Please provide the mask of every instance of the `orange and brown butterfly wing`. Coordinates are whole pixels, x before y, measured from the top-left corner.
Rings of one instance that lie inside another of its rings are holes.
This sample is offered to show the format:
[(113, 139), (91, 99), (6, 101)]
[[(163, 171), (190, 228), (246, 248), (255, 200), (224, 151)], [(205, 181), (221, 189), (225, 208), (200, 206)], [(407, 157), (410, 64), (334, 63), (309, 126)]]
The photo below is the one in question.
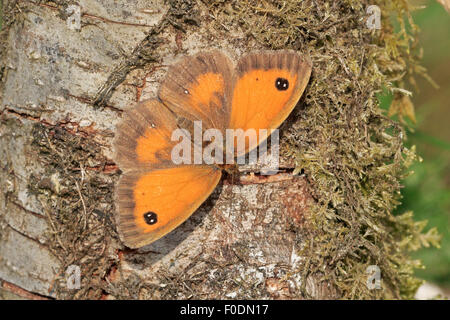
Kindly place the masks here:
[(173, 147), (177, 142), (171, 142), (172, 132), (178, 128), (175, 116), (162, 103), (155, 99), (140, 102), (136, 107), (126, 111), (120, 123), (117, 127), (117, 133), (113, 145), (115, 153), (114, 157), (116, 162), (123, 171), (138, 169), (148, 169), (169, 167), (173, 165), (171, 158), (171, 152)]
[[(238, 63), (233, 78), (233, 84), (231, 96), (231, 114), (229, 128), (246, 130), (254, 128), (259, 135), (259, 129), (276, 129), (287, 118), (298, 102), (309, 80), (311, 72), (311, 60), (293, 51), (264, 51), (244, 56)], [(257, 145), (247, 146), (246, 151), (253, 149)], [(267, 137), (258, 137), (259, 143)]]
[(202, 53), (189, 57), (183, 58), (181, 61), (170, 67), (166, 76), (161, 85), (158, 96), (162, 102), (166, 105), (175, 113), (191, 121), (202, 121), (203, 128), (213, 128), (224, 130), (228, 122), (230, 112), (229, 105), (225, 98), (230, 94), (232, 79), (232, 72), (233, 66), (229, 58), (219, 51), (211, 51), (213, 52)]
[[(158, 239), (172, 230), (185, 220), (205, 201), (216, 186), (221, 176), (221, 171), (214, 167), (198, 165), (176, 165), (172, 162), (171, 155), (172, 148), (178, 143), (171, 141), (172, 131), (178, 129), (175, 115), (157, 100), (153, 99), (141, 103), (136, 107), (125, 112), (122, 121), (117, 128), (116, 138), (113, 144), (115, 151), (115, 161), (123, 172), (116, 190), (116, 202), (118, 206), (118, 229), (122, 239), (127, 246), (134, 248), (148, 244)], [(152, 213), (156, 220), (153, 224)]]
[(119, 232), (124, 242), (128, 247), (137, 248), (151, 243), (165, 235), (174, 229), (187, 219), (209, 196), (215, 188), (221, 177), (221, 171), (214, 167), (197, 165), (199, 166), (178, 166), (173, 168), (157, 169), (145, 173), (139, 172), (130, 172), (122, 176), (119, 182), (117, 191), (119, 215)]

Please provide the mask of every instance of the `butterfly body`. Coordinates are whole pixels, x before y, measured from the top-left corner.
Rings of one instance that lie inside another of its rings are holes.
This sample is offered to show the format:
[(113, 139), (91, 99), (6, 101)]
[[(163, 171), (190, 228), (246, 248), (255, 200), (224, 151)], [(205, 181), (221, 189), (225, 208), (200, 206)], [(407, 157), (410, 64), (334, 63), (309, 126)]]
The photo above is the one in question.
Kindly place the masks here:
[[(305, 88), (311, 73), (311, 61), (293, 51), (266, 51), (250, 54), (240, 59), (235, 67), (229, 58), (220, 51), (212, 51), (185, 58), (171, 67), (161, 85), (157, 98), (142, 102), (127, 112), (118, 126), (116, 138), (114, 142), (115, 160), (123, 172), (116, 190), (119, 234), (126, 245), (133, 248), (147, 245), (165, 235), (186, 220), (210, 195), (220, 180), (223, 171), (236, 172), (235, 164), (211, 163), (174, 164), (173, 152), (177, 142), (172, 140), (172, 133), (179, 129), (187, 140), (193, 140), (189, 147), (194, 156), (197, 149), (206, 147), (217, 137), (225, 137), (227, 130), (255, 130), (257, 137), (256, 142), (247, 141), (241, 148), (236, 147), (235, 137), (230, 144), (222, 143), (213, 156), (226, 159), (246, 154), (267, 138), (271, 129), (275, 129), (286, 119), (297, 103)], [(206, 143), (202, 138), (199, 142), (193, 137), (205, 134), (214, 130), (219, 134)]]

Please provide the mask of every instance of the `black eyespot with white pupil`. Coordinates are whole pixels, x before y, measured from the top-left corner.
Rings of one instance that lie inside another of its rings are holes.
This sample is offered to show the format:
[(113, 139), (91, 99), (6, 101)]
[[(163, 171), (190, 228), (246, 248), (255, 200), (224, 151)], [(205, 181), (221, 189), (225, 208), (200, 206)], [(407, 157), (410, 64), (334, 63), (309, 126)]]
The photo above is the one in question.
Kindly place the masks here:
[(283, 78), (277, 78), (275, 82), (275, 86), (278, 90), (283, 91), (287, 90), (289, 87), (289, 81), (287, 79)]
[(148, 225), (152, 225), (156, 223), (157, 221), (157, 214), (153, 212), (148, 212), (143, 215), (145, 221)]

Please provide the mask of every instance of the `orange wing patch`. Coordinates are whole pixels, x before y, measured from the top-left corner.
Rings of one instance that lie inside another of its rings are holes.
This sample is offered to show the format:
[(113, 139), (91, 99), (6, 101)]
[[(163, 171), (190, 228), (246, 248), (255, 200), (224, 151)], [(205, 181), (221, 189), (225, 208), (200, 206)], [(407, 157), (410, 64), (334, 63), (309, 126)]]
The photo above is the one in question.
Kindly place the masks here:
[(171, 150), (174, 145), (170, 140), (170, 136), (165, 136), (170, 132), (164, 132), (164, 134), (161, 134), (160, 130), (155, 130), (150, 127), (144, 133), (144, 134), (137, 139), (136, 150), (137, 158), (139, 162), (155, 164), (159, 162), (163, 159), (166, 160), (170, 159), (171, 155)]
[(224, 129), (228, 122), (229, 112), (229, 106), (225, 97), (229, 95), (231, 88), (232, 63), (226, 56), (217, 51), (207, 53), (203, 53), (190, 57), (184, 59), (170, 68), (165, 79), (161, 85), (158, 95), (162, 102), (168, 106), (173, 112), (191, 121), (202, 121), (205, 128), (211, 128)]
[(211, 166), (180, 166), (171, 168), (154, 170), (146, 173), (132, 172), (123, 176), (119, 182), (117, 195), (120, 214), (119, 221), (121, 233), (128, 247), (139, 247), (153, 242), (171, 231), (188, 218), (209, 196), (215, 188), (221, 178), (221, 171)]
[[(230, 124), (230, 128), (239, 128), (246, 130), (251, 128), (256, 129), (262, 128), (266, 129), (278, 127), (277, 119), (279, 114), (286, 108), (290, 109), (294, 106), (287, 106), (288, 101), (292, 98), (293, 93), (298, 78), (297, 74), (293, 74), (288, 70), (282, 70), (278, 69), (272, 70), (266, 70), (258, 69), (247, 72), (237, 81), (233, 91), (231, 120)], [(277, 79), (278, 85), (280, 89), (277, 88)]]
[(172, 132), (178, 128), (175, 116), (160, 102), (155, 99), (142, 102), (136, 107), (126, 112), (121, 123), (117, 128), (117, 133), (113, 144), (115, 151), (115, 159), (122, 171), (136, 170), (145, 168), (147, 169), (168, 167), (173, 165), (171, 159), (171, 151), (176, 142), (171, 141)]
[[(266, 52), (248, 55), (239, 61), (233, 82), (233, 87), (230, 123), (228, 128), (245, 130), (255, 129), (259, 144), (268, 136), (259, 136), (259, 129), (274, 129), (279, 127), (292, 111), (300, 98), (309, 80), (311, 69), (311, 64), (310, 60), (290, 51)], [(251, 145), (247, 142), (245, 152), (255, 148), (255, 144)], [(243, 153), (239, 150), (238, 155)]]
[[(204, 74), (199, 75), (196, 82), (190, 87), (186, 89), (188, 93), (187, 95), (190, 104), (204, 119), (208, 119), (210, 115), (216, 112), (214, 109), (222, 105), (221, 97), (224, 95), (224, 80), (222, 75), (209, 72)], [(211, 123), (214, 128), (219, 124)], [(215, 121), (215, 117), (212, 117), (211, 122)]]

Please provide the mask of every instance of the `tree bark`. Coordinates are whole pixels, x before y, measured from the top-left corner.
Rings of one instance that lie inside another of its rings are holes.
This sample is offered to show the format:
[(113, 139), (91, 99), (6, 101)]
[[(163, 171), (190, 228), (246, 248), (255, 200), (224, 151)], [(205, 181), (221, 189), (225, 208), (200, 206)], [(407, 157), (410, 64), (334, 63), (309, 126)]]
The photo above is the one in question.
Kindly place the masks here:
[[(113, 193), (119, 172), (111, 159), (111, 140), (123, 110), (133, 107), (137, 101), (153, 97), (166, 67), (181, 53), (191, 53), (212, 47), (205, 37), (209, 32), (201, 28), (185, 32), (175, 25), (186, 21), (171, 21), (170, 5), (162, 1), (113, 4), (107, 1), (81, 1), (81, 27), (69, 28), (69, 23), (76, 23), (76, 8), (54, 2), (30, 1), (17, 3), (20, 7), (6, 37), (5, 66), (2, 94), (0, 144), (1, 177), (0, 210), (1, 231), (0, 254), (0, 277), (4, 290), (21, 295), (26, 292), (36, 297), (75, 298), (123, 297), (144, 298), (175, 298), (300, 297), (301, 275), (290, 276), (300, 258), (296, 253), (301, 245), (299, 230), (310, 199), (306, 180), (301, 177), (283, 174), (268, 178), (244, 175), (240, 183), (224, 181), (207, 202), (184, 224), (166, 237), (140, 250), (128, 250), (122, 246), (115, 231)], [(71, 280), (70, 266), (81, 267), (81, 288), (70, 289), (66, 286)], [(237, 57), (237, 51), (224, 38), (221, 45)], [(160, 28), (156, 42), (148, 36)], [(329, 293), (313, 292), (318, 297), (327, 297)], [(317, 290), (310, 284), (309, 291)]]
[[(396, 202), (389, 197), (400, 189), (396, 174), (382, 174), (388, 161), (400, 161), (401, 137), (388, 137), (384, 132), (391, 123), (381, 117), (372, 100), (382, 84), (379, 68), (372, 57), (387, 59), (371, 42), (370, 31), (355, 31), (366, 8), (334, 4), (306, 5), (288, 0), (288, 5), (265, 10), (255, 5), (263, 18), (293, 6), (292, 13), (305, 12), (303, 22), (295, 26), (296, 38), (288, 36), (293, 29), (281, 29), (278, 34), (264, 33), (265, 22), (255, 26), (260, 33), (249, 33), (241, 26), (248, 22), (234, 6), (223, 3), (218, 11), (209, 10), (215, 5), (209, 1), (154, 0), (118, 1), (96, 0), (71, 1), (9, 0), (4, 3), (3, 29), (1, 38), (0, 75), (0, 297), (97, 299), (184, 299), (188, 298), (209, 299), (270, 299), (337, 298), (341, 294), (332, 278), (346, 279), (344, 258), (362, 261), (362, 265), (348, 264), (364, 276), (366, 264), (379, 263), (387, 275), (387, 286), (398, 292), (396, 274), (389, 269), (393, 263), (383, 257), (392, 249), (380, 240), (390, 235), (374, 222), (380, 214), (388, 214)], [(219, 47), (237, 60), (243, 52), (264, 48), (260, 37), (273, 37), (273, 47), (284, 47), (283, 38), (292, 47), (308, 52), (308, 46), (316, 48), (314, 59), (321, 68), (314, 83), (315, 97), (305, 91), (306, 100), (318, 110), (317, 127), (305, 127), (290, 119), (281, 130), (295, 137), (302, 133), (310, 142), (295, 141), (297, 146), (317, 146), (319, 156), (305, 152), (313, 166), (308, 175), (294, 175), (294, 157), (283, 156), (281, 163), (284, 172), (268, 177), (244, 171), (238, 180), (225, 178), (211, 196), (192, 217), (174, 231), (151, 245), (135, 250), (125, 248), (116, 233), (114, 189), (121, 172), (112, 159), (111, 143), (123, 111), (145, 99), (154, 97), (168, 66), (181, 56)], [(342, 228), (319, 222), (317, 229), (326, 234), (336, 231), (336, 248), (328, 247), (319, 252), (314, 245), (322, 240), (311, 231), (312, 205), (319, 203), (324, 209), (319, 213)], [(329, 71), (338, 87), (322, 89), (325, 73)], [(348, 40), (353, 53), (347, 57), (336, 47)], [(341, 107), (333, 115), (338, 125), (332, 127), (329, 116), (338, 100)], [(310, 272), (311, 253), (323, 265)], [(340, 27), (346, 36), (332, 44), (332, 31), (338, 35)], [(390, 61), (386, 69), (400, 73), (404, 70)], [(375, 187), (386, 176), (391, 187)], [(349, 281), (364, 287), (365, 282), (356, 276)], [(361, 146), (362, 151), (345, 150), (353, 145)], [(284, 16), (280, 18), (286, 23), (299, 23)], [(373, 81), (364, 86), (361, 76)], [(356, 161), (365, 167), (358, 169), (351, 161)], [(327, 13), (328, 8), (337, 12), (335, 17)], [(312, 192), (318, 184), (324, 192)], [(310, 23), (311, 30), (305, 30), (302, 24)], [(385, 218), (386, 224), (393, 225), (393, 219)], [(338, 271), (328, 273), (330, 264)], [(219, 32), (212, 25), (220, 25), (223, 31)], [(358, 203), (361, 194), (368, 198)], [(214, 14), (223, 13), (222, 21)]]

